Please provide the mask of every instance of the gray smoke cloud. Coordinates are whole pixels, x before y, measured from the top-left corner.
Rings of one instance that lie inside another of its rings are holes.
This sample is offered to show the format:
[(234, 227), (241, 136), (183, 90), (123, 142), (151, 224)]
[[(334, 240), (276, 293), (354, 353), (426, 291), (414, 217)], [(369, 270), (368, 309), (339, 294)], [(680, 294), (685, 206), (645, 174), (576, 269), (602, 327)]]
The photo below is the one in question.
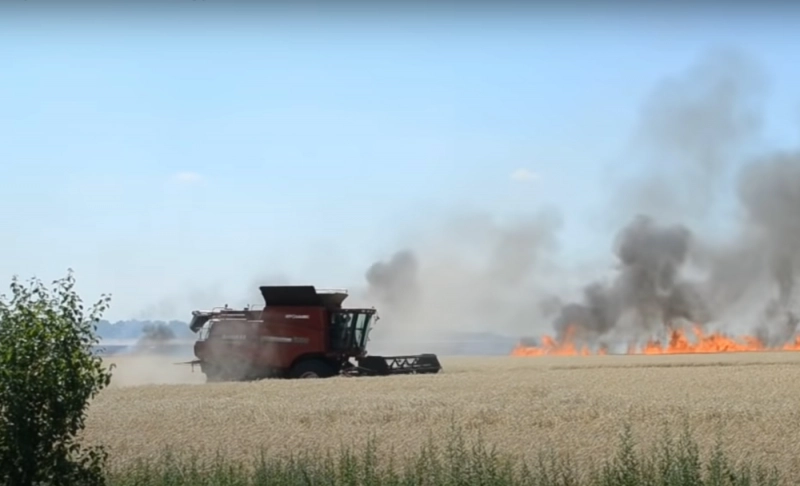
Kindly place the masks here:
[(142, 333), (136, 343), (130, 351), (133, 354), (158, 354), (166, 351), (169, 345), (173, 343), (176, 337), (174, 331), (167, 325), (163, 323), (154, 323), (143, 326)]
[(527, 215), (517, 220), (503, 221), (483, 213), (464, 213), (450, 216), (430, 235), (417, 235), (415, 244), (369, 266), (365, 274), (367, 284), (365, 300), (378, 306), (383, 322), (373, 332), (376, 347), (387, 346), (394, 352), (419, 352), (419, 342), (430, 342), (456, 332), (504, 331), (515, 330), (519, 332), (530, 326), (532, 317), (541, 314), (535, 297), (547, 295), (542, 277), (553, 267), (554, 253), (557, 249), (557, 233), (562, 223), (560, 213), (548, 208)]
[[(583, 282), (579, 299), (565, 302), (560, 296), (571, 284), (554, 258), (561, 217), (539, 212), (522, 225), (500, 227), (484, 215), (472, 215), (455, 225), (443, 224), (441, 241), (397, 254), (390, 261), (373, 265), (366, 274), (369, 289), (392, 313), (402, 307), (404, 320), (414, 319), (431, 329), (480, 327), (484, 330), (528, 330), (539, 321), (548, 320), (561, 340), (569, 331), (572, 338), (589, 343), (626, 342), (662, 337), (673, 328), (689, 324), (717, 330), (753, 333), (772, 346), (793, 338), (798, 324), (797, 274), (800, 261), (800, 155), (796, 153), (765, 153), (753, 158), (763, 123), (762, 105), (767, 80), (757, 63), (738, 52), (720, 49), (705, 56), (687, 70), (660, 82), (644, 102), (633, 138), (632, 160), (637, 162), (633, 176), (610, 188), (611, 202), (606, 208), (607, 220), (617, 228), (611, 252), (615, 265), (610, 276)], [(730, 221), (731, 199), (741, 214), (741, 219)], [(724, 226), (735, 222), (733, 232)]]
[(620, 231), (615, 241), (615, 254), (618, 260), (618, 273), (612, 283), (594, 282), (584, 288), (584, 303), (572, 303), (565, 306), (555, 321), (556, 337), (562, 340), (571, 327), (576, 340), (593, 341), (617, 327), (627, 311), (627, 326), (648, 336), (661, 330), (663, 323), (680, 319), (701, 322), (706, 318), (707, 311), (703, 307), (702, 298), (691, 282), (679, 280), (679, 272), (687, 259), (691, 242), (691, 232), (682, 225), (665, 226), (657, 224), (652, 218), (641, 214)]
[(620, 233), (616, 247), (616, 254), (622, 265), (621, 283), (625, 305), (637, 305), (645, 308), (666, 308), (668, 302), (672, 301), (675, 294), (677, 273), (681, 265), (685, 262), (690, 240), (690, 233), (685, 227), (679, 226), (658, 227), (649, 217), (641, 216), (637, 218)]
[(646, 214), (651, 217), (700, 229), (707, 224), (722, 197), (730, 192), (731, 177), (744, 158), (744, 152), (758, 139), (763, 123), (761, 108), (766, 86), (766, 79), (757, 63), (740, 52), (729, 50), (716, 50), (706, 55), (679, 75), (669, 76), (658, 83), (644, 102), (639, 114), (639, 124), (634, 130), (632, 151), (628, 155), (635, 164), (635, 176), (613, 188), (614, 197), (608, 210), (613, 226), (619, 227), (638, 214)]
[[(689, 322), (703, 327), (715, 321), (717, 330), (732, 330), (754, 334), (766, 345), (777, 346), (793, 339), (797, 331), (800, 301), (796, 282), (800, 259), (800, 154), (781, 153), (754, 159), (745, 164), (738, 174), (737, 197), (745, 216), (730, 241), (719, 244), (698, 241), (687, 227), (682, 225), (659, 225), (650, 217), (638, 216), (618, 234), (615, 256), (619, 262), (618, 273), (613, 283), (593, 282), (585, 287), (583, 302), (565, 305), (555, 322), (557, 336), (562, 338), (570, 327), (577, 333), (576, 338), (591, 341), (618, 331), (633, 339), (657, 335), (677, 324)], [(692, 270), (704, 276), (690, 281), (688, 277)]]
[(144, 326), (142, 330), (142, 334), (139, 339), (137, 345), (150, 345), (167, 343), (175, 339), (175, 334), (170, 327), (162, 323), (156, 323), (154, 324), (149, 324)]
[[(778, 345), (794, 337), (798, 321), (796, 279), (800, 249), (800, 166), (798, 154), (770, 153), (754, 157), (747, 154), (757, 140), (763, 122), (759, 104), (765, 87), (764, 77), (754, 62), (735, 52), (721, 51), (706, 57), (679, 77), (666, 79), (646, 102), (636, 140), (643, 148), (648, 163), (644, 173), (620, 186), (610, 210), (616, 222), (636, 211), (648, 216), (636, 216), (618, 235), (615, 255), (620, 265), (611, 285), (595, 281), (584, 287), (582, 302), (566, 304), (554, 322), (557, 334), (562, 337), (570, 326), (581, 337), (591, 340), (604, 336), (652, 337), (683, 323), (756, 334), (768, 345)], [(732, 195), (744, 215), (729, 241), (714, 237), (719, 230), (719, 203)], [(670, 225), (656, 223), (657, 219), (674, 223)]]
[(395, 309), (407, 308), (414, 305), (418, 292), (417, 274), (419, 269), (419, 265), (416, 255), (410, 250), (403, 250), (396, 252), (387, 262), (377, 261), (369, 267), (365, 275), (367, 282), (375, 297)]
[[(794, 336), (798, 323), (799, 307), (796, 277), (800, 263), (800, 153), (782, 153), (759, 158), (743, 169), (739, 177), (738, 194), (745, 211), (747, 228), (754, 236), (740, 252), (746, 256), (745, 262), (760, 262), (760, 272), (775, 290), (764, 305), (764, 309), (758, 332), (762, 339), (774, 343), (784, 342)], [(739, 289), (749, 283), (751, 288), (757, 280), (749, 280), (745, 278), (744, 282), (736, 282)], [(745, 276), (741, 263), (737, 276)]]
[[(416, 234), (413, 243), (368, 266), (364, 274), (365, 288), (357, 290), (347, 303), (378, 306), (383, 322), (372, 332), (379, 349), (369, 349), (379, 354), (384, 343), (397, 353), (405, 340), (411, 353), (421, 351), (415, 343), (462, 331), (490, 331), (520, 335), (551, 331), (562, 339), (569, 328), (577, 331), (578, 338), (593, 342), (654, 338), (670, 328), (691, 322), (704, 327), (756, 334), (771, 345), (793, 338), (798, 326), (798, 272), (800, 257), (800, 154), (790, 152), (753, 154), (759, 145), (763, 120), (762, 105), (768, 83), (758, 64), (740, 53), (722, 49), (708, 54), (684, 71), (659, 82), (643, 103), (626, 160), (628, 178), (608, 187), (609, 204), (602, 208), (613, 241), (607, 256), (615, 264), (608, 276), (586, 276), (569, 258), (558, 260), (558, 235), (563, 223), (561, 213), (554, 209), (528, 210), (519, 220), (503, 221), (487, 213), (469, 212), (447, 216), (433, 232)], [(268, 283), (288, 283), (294, 279), (270, 277), (251, 282), (247, 303), (261, 303), (256, 286)], [(196, 308), (229, 301), (215, 289), (213, 299), (203, 294)], [(177, 299), (166, 299), (162, 306), (174, 306)]]

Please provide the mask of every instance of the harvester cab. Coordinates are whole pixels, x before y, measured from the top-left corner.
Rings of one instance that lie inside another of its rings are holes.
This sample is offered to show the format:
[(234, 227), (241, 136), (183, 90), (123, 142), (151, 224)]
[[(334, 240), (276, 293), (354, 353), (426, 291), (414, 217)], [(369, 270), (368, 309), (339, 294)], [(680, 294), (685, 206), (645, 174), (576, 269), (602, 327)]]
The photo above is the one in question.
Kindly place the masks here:
[(342, 353), (354, 357), (366, 356), (366, 348), (373, 323), (378, 320), (377, 312), (373, 309), (347, 309), (345, 310), (335, 310), (330, 313), (330, 345), (332, 351)]
[(189, 363), (200, 366), (209, 381), (257, 379), (271, 377), (296, 378), (323, 378), (342, 374), (352, 376), (433, 373), (438, 373), (442, 368), (435, 354), (384, 357), (367, 355), (367, 346), (370, 332), (378, 317), (375, 308), (343, 308), (342, 303), (348, 295), (345, 290), (319, 291), (314, 286), (261, 286), (260, 290), (265, 304), (263, 309), (232, 309), (227, 306), (206, 311), (193, 311), (189, 328), (199, 336), (194, 346), (195, 360)]

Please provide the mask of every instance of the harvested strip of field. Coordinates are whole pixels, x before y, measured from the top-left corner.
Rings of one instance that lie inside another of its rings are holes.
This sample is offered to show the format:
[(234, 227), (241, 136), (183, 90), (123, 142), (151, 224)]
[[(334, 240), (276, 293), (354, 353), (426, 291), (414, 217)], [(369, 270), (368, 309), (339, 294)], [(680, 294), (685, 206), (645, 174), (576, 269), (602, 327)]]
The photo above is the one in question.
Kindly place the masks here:
[[(162, 360), (162, 382), (191, 382), (195, 384), (130, 386), (143, 360), (119, 358), (116, 384), (102, 393), (91, 406), (86, 434), (90, 442), (108, 445), (113, 466), (126, 466), (138, 459), (156, 459), (166, 448), (215, 455), (218, 451), (229, 458), (247, 460), (260, 451), (277, 454), (347, 444), (358, 446), (374, 433), (381, 451), (391, 446), (399, 455), (416, 453), (431, 433), (445, 437), (453, 421), (466, 432), (480, 432), (485, 440), (503, 452), (518, 453), (534, 461), (542, 449), (569, 452), (576, 461), (598, 460), (614, 453), (622, 423), (630, 421), (636, 438), (647, 446), (660, 439), (663, 421), (669, 421), (676, 430), (686, 417), (703, 448), (710, 448), (719, 434), (733, 459), (743, 459), (780, 468), (786, 475), (800, 476), (800, 353), (745, 353), (716, 355), (507, 358), (441, 358), (445, 370), (441, 375), (284, 381), (273, 380), (251, 383), (202, 384), (202, 376)], [(149, 362), (150, 372), (160, 364)]]

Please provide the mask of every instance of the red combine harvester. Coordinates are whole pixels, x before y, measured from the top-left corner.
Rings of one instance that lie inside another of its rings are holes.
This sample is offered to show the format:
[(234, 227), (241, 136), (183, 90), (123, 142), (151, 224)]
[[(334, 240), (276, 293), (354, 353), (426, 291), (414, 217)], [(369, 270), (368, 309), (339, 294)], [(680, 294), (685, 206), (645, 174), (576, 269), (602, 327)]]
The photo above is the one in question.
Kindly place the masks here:
[(324, 378), (338, 375), (373, 376), (400, 374), (423, 374), (438, 373), (442, 368), (435, 354), (385, 357), (367, 355), (366, 349), (369, 333), (377, 316), (375, 308), (343, 308), (342, 303), (348, 295), (346, 291), (319, 291), (313, 286), (260, 286), (265, 305), (263, 310), (219, 308), (208, 311), (193, 311), (190, 329), (199, 336), (193, 348), (196, 360), (189, 362), (193, 367), (199, 364), (208, 381), (242, 381), (266, 378)]

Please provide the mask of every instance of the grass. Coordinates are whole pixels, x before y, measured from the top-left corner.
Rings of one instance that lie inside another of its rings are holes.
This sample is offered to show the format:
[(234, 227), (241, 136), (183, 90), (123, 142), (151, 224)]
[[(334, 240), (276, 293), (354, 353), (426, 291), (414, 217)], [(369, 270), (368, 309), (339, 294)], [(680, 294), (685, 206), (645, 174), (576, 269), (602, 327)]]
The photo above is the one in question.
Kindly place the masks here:
[[(119, 361), (118, 379), (91, 404), (85, 439), (108, 447), (116, 484), (210, 484), (201, 482), (158, 481), (163, 477), (229, 478), (212, 484), (264, 484), (233, 481), (248, 474), (284, 478), (268, 484), (349, 484), (343, 472), (336, 472), (339, 482), (291, 482), (300, 475), (320, 479), (334, 471), (394, 468), (397, 484), (435, 484), (405, 480), (418, 476), (437, 477), (457, 466), (444, 453), (425, 463), (432, 446), (444, 452), (455, 429), (465, 442), (459, 457), (472, 455), (474, 444), (492, 444), (483, 450), (494, 459), (469, 459), (469, 469), (500, 477), (481, 484), (627, 484), (590, 482), (590, 472), (602, 475), (604, 462), (620, 457), (619, 430), (624, 423), (637, 444), (635, 484), (697, 484), (640, 481), (647, 471), (653, 471), (665, 437), (664, 428), (691, 430), (702, 470), (707, 471), (717, 443), (725, 443), (725, 460), (735, 466), (735, 477), (744, 479), (746, 463), (781, 472), (783, 478), (800, 478), (800, 407), (800, 353), (760, 353), (754, 354), (682, 356), (620, 356), (573, 358), (443, 358), (444, 374), (430, 376), (202, 384), (202, 376), (164, 362)], [(521, 464), (541, 475), (543, 462), (554, 471), (566, 471), (580, 483), (522, 480)], [(149, 375), (136, 375), (139, 367), (158, 374), (159, 385), (141, 385)], [(676, 436), (673, 457), (682, 449)], [(768, 484), (737, 482), (703, 484)], [(254, 458), (255, 450), (266, 459)]]
[(521, 459), (499, 453), (479, 439), (471, 443), (465, 440), (456, 426), (446, 438), (442, 447), (432, 438), (415, 455), (400, 463), (378, 461), (378, 451), (374, 441), (370, 440), (361, 449), (343, 448), (336, 453), (294, 452), (284, 457), (261, 456), (245, 463), (219, 456), (206, 463), (196, 457), (180, 457), (167, 453), (155, 462), (139, 462), (122, 470), (114, 471), (109, 478), (112, 486), (158, 486), (309, 485), (347, 486), (364, 485), (440, 485), (619, 486), (661, 485), (667, 486), (776, 486), (795, 483), (781, 477), (778, 471), (747, 463), (733, 464), (728, 457), (722, 443), (718, 442), (707, 457), (702, 457), (697, 443), (687, 427), (676, 439), (665, 427), (660, 444), (648, 450), (639, 449), (630, 428), (626, 425), (619, 437), (615, 455), (586, 471), (576, 468), (569, 455), (550, 454), (541, 450), (536, 462), (530, 464)]

